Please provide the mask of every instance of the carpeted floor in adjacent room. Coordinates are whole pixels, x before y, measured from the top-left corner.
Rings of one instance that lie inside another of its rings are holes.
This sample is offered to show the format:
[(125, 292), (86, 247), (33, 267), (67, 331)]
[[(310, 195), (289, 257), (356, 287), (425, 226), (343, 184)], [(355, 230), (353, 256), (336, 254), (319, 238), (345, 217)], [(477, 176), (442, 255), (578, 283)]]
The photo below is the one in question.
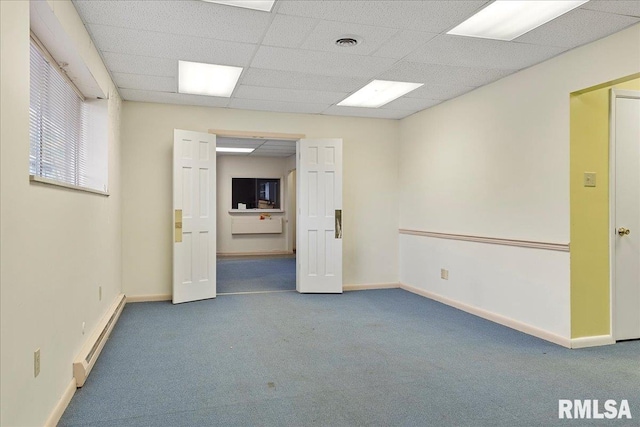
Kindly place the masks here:
[(217, 293), (258, 292), (296, 290), (296, 256), (278, 256), (276, 257), (218, 257), (217, 262)]

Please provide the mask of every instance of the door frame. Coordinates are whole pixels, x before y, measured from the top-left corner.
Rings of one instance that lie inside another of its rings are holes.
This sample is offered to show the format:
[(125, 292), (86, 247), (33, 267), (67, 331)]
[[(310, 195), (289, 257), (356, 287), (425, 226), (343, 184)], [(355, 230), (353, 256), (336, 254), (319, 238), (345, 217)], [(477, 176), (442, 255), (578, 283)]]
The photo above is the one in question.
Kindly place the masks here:
[(615, 335), (614, 311), (616, 307), (615, 265), (616, 249), (616, 235), (615, 231), (616, 223), (616, 157), (616, 138), (615, 129), (616, 107), (616, 98), (640, 99), (640, 91), (619, 89), (610, 88), (609, 115), (609, 257), (610, 291), (610, 334), (614, 343), (616, 342)]
[[(287, 251), (296, 254), (297, 242), (297, 227), (298, 199), (297, 176), (296, 177), (297, 170), (294, 166), (294, 169), (288, 170), (284, 179), (287, 185), (287, 211), (291, 213), (285, 216), (287, 219)], [(293, 192), (295, 196), (295, 202), (293, 205), (293, 210), (289, 209), (291, 205), (291, 195), (289, 191), (289, 179), (295, 179), (295, 184), (293, 188)], [(295, 156), (298, 156), (298, 150), (296, 145), (296, 152)], [(295, 221), (291, 221), (293, 217)]]

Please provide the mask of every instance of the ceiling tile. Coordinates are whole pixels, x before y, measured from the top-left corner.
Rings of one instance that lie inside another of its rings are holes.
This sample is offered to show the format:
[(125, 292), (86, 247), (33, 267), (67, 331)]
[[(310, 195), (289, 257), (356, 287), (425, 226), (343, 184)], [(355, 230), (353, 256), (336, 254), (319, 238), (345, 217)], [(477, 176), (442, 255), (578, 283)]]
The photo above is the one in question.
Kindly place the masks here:
[(402, 110), (409, 110), (413, 112), (422, 110), (438, 104), (442, 102), (441, 100), (414, 98), (402, 97), (387, 104), (382, 107), (383, 109)]
[(284, 157), (282, 158), (289, 157), (295, 155), (295, 151), (291, 152), (287, 151), (288, 152), (276, 152), (265, 150), (260, 150), (260, 149), (251, 153), (251, 157), (252, 156), (279, 157)]
[(618, 0), (614, 1), (610, 0), (592, 0), (580, 7), (583, 9), (587, 9), (629, 16), (640, 17), (640, 1), (636, 0)]
[(278, 13), (283, 14), (323, 19), (330, 21), (347, 22), (391, 28), (399, 28), (436, 33), (440, 33), (453, 27), (475, 13), (478, 9), (488, 2), (486, 1), (294, 1), (280, 0)]
[(258, 139), (244, 138), (236, 138), (220, 137), (216, 137), (216, 145), (222, 147), (237, 147), (256, 148), (263, 144), (263, 140)]
[(293, 148), (290, 146), (269, 146), (265, 144), (261, 146), (260, 145), (260, 150), (270, 151), (275, 152), (280, 152), (280, 153), (284, 152), (288, 152), (295, 151), (295, 145)]
[(234, 93), (234, 97), (247, 99), (262, 100), (269, 100), (289, 102), (311, 103), (318, 104), (331, 104), (336, 103), (345, 98), (349, 94), (341, 92), (314, 91), (308, 90), (288, 89), (240, 85)]
[[(574, 47), (605, 36), (640, 21), (640, 1), (593, 1), (511, 42), (439, 35), (463, 21), (491, 1), (486, 0), (468, 1), (371, 1), (367, 0), (333, 1), (300, 1), (278, 0), (273, 13), (268, 13), (192, 0), (73, 1), (125, 100), (234, 108), (240, 109), (398, 119), (494, 81)], [(245, 67), (232, 99), (176, 94), (177, 59)], [(379, 109), (340, 107), (333, 105), (374, 79), (425, 83), (422, 87)], [(336, 38), (349, 35), (361, 36), (363, 42), (354, 48), (341, 48), (333, 44)]]
[(296, 143), (295, 141), (291, 140), (267, 140), (263, 143), (265, 147), (289, 147), (295, 149)]
[(427, 43), (422, 47), (406, 57), (407, 61), (468, 67), (475, 67), (491, 69), (495, 68), (504, 69), (521, 69), (554, 56), (565, 50), (564, 48), (528, 44), (460, 36), (440, 35)]
[(514, 72), (515, 70), (492, 69), (461, 67), (433, 64), (423, 64), (405, 61), (401, 61), (389, 70), (377, 76), (378, 79), (411, 82), (448, 86), (480, 86), (499, 79)]
[(278, 112), (301, 113), (317, 114), (325, 110), (330, 105), (326, 104), (296, 103), (292, 102), (269, 101), (262, 100), (232, 99), (228, 107), (232, 108), (250, 110), (271, 111)]
[(529, 32), (518, 38), (514, 41), (525, 43), (542, 44), (572, 48), (601, 38), (614, 33), (636, 23), (640, 22), (640, 18), (606, 13), (583, 9), (578, 9), (561, 16), (550, 22)]
[(276, 147), (269, 146), (266, 144), (260, 146), (259, 150), (262, 151), (267, 151), (277, 153), (295, 153), (296, 150), (295, 143), (291, 146), (283, 147), (284, 146)]
[(435, 37), (438, 34), (406, 30), (399, 32), (393, 37), (385, 42), (378, 50), (374, 52), (374, 56), (386, 57), (400, 59), (404, 57)]
[(288, 157), (292, 155), (295, 155), (295, 150), (291, 151), (277, 151), (265, 150), (261, 148), (259, 148), (250, 154), (250, 155), (256, 157), (254, 156), (277, 157)]
[(270, 70), (257, 68), (251, 68), (246, 70), (241, 79), (241, 84), (252, 86), (259, 86), (298, 89), (341, 92), (350, 93), (360, 88), (369, 82), (369, 78), (342, 77), (318, 75), (287, 71)]
[(151, 102), (156, 103), (177, 104), (216, 107), (226, 107), (229, 102), (229, 98), (214, 97), (183, 94), (126, 89), (119, 89), (119, 91), (124, 100), (128, 101)]
[(283, 15), (276, 15), (270, 26), (266, 35), (262, 43), (263, 45), (281, 47), (298, 48), (303, 43), (307, 36), (312, 31), (319, 21), (316, 19)]
[(113, 72), (112, 76), (118, 88), (137, 89), (141, 90), (165, 92), (177, 92), (177, 83), (174, 77), (155, 76), (147, 75)]
[[(378, 27), (349, 23), (329, 21), (320, 21), (319, 23), (309, 35), (301, 47), (306, 49), (349, 54), (368, 55), (378, 48), (399, 31), (395, 29)], [(359, 42), (356, 46), (348, 47), (342, 47), (335, 44), (336, 40), (343, 37), (355, 37)]]
[(104, 1), (86, 0), (82, 1), (74, 0), (74, 5), (85, 23), (108, 25), (170, 34), (187, 35), (221, 40), (251, 43), (259, 43), (270, 22), (271, 14), (263, 12), (197, 1)]
[(152, 57), (177, 59), (226, 65), (245, 66), (249, 63), (255, 49), (255, 45), (203, 39), (189, 36), (180, 36), (154, 32), (98, 25), (91, 25), (90, 29), (96, 45), (101, 51), (113, 52)]
[(134, 74), (144, 74), (157, 76), (174, 77), (177, 75), (177, 63), (175, 59), (160, 58), (156, 58), (102, 51), (102, 55), (106, 66), (112, 73), (116, 72)]
[(452, 85), (448, 86), (443, 86), (426, 83), (425, 85), (405, 95), (405, 97), (414, 98), (422, 98), (438, 100), (445, 100), (459, 96), (476, 88), (472, 86)]
[(285, 158), (295, 154), (295, 152), (293, 153), (286, 153), (274, 152), (257, 150), (249, 154), (252, 157), (280, 157)]
[(412, 114), (414, 111), (402, 110), (397, 110), (378, 108), (363, 108), (353, 107), (331, 106), (322, 113), (326, 115), (345, 116), (372, 118), (396, 119), (400, 119)]
[(252, 62), (251, 67), (334, 76), (343, 76), (369, 78), (385, 70), (394, 63), (395, 59), (344, 54), (296, 49), (291, 49), (261, 46), (258, 50)]

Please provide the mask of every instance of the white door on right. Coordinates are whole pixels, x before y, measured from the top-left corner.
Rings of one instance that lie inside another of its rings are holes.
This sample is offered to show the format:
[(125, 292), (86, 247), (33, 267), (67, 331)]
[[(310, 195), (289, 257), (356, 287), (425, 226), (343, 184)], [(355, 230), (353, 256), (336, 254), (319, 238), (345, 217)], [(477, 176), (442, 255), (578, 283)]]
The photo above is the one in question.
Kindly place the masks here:
[(615, 196), (614, 205), (614, 226), (612, 231), (614, 235), (613, 266), (614, 270), (613, 331), (615, 341), (640, 338), (640, 92), (613, 90), (611, 99), (612, 105), (612, 137), (615, 171), (613, 175), (614, 181), (613, 187)]
[(342, 139), (302, 139), (297, 142), (297, 199), (298, 209), (296, 254), (298, 264), (296, 290), (301, 293), (342, 293)]

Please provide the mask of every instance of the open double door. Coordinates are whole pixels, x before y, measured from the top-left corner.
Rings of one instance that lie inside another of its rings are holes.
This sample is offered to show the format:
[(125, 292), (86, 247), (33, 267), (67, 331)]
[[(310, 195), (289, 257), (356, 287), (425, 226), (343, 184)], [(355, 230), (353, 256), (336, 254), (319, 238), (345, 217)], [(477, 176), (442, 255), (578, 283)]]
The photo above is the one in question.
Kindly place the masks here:
[[(212, 298), (216, 296), (216, 135), (182, 130), (174, 130), (173, 176), (173, 304)], [(298, 204), (297, 237), (297, 267), (296, 290), (302, 293), (342, 293), (342, 139), (302, 139), (297, 142), (297, 198)]]

